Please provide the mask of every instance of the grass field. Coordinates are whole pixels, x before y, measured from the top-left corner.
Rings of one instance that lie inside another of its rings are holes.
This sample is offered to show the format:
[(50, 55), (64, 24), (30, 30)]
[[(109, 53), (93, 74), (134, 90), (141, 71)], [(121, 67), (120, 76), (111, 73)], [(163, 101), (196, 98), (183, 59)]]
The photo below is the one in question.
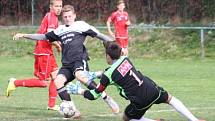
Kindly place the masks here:
[[(215, 60), (163, 60), (139, 59), (132, 59), (137, 67), (145, 74), (155, 80), (158, 84), (162, 86), (167, 90), (173, 95), (179, 98), (196, 116), (207, 120), (208, 121), (215, 121)], [(20, 58), (10, 57), (0, 57), (0, 121), (58, 121), (63, 120), (58, 112), (50, 111), (46, 111), (47, 101), (47, 88), (19, 88), (13, 93), (11, 97), (6, 98), (5, 93), (8, 78), (13, 77), (20, 79), (32, 76), (33, 68), (33, 57), (24, 57)], [(111, 115), (110, 109), (105, 105), (101, 99), (94, 101), (89, 101), (80, 96), (72, 96), (77, 106), (83, 115), (82, 119), (76, 121), (120, 121), (124, 109), (128, 102), (122, 98), (116, 93), (116, 89), (113, 87), (109, 87), (107, 91), (119, 104), (122, 112), (118, 115)], [(158, 118), (163, 118), (169, 121), (186, 121), (186, 119), (182, 117), (170, 107), (164, 104), (159, 105), (155, 105), (147, 112), (145, 116), (151, 118), (157, 119)], [(104, 59), (94, 59), (90, 62), (90, 66), (92, 70), (104, 69), (106, 66)], [(57, 101), (60, 103), (60, 100)]]

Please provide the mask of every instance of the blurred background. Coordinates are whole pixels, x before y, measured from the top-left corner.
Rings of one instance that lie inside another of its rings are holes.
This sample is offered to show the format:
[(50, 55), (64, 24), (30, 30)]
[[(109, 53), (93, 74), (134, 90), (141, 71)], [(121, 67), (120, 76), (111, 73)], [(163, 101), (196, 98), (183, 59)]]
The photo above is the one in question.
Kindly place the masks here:
[[(213, 24), (215, 15), (215, 0), (124, 0), (126, 5), (126, 10), (129, 14), (133, 24), (143, 23), (164, 24), (171, 24), (175, 25), (182, 24), (197, 24), (206, 25)], [(49, 0), (0, 0), (0, 25), (39, 25), (39, 23), (42, 18), (49, 9)], [(116, 9), (116, 4), (117, 0), (63, 0), (63, 4), (70, 4), (74, 5), (77, 12), (79, 18), (89, 21), (93, 23), (104, 24), (106, 20), (110, 13)]]

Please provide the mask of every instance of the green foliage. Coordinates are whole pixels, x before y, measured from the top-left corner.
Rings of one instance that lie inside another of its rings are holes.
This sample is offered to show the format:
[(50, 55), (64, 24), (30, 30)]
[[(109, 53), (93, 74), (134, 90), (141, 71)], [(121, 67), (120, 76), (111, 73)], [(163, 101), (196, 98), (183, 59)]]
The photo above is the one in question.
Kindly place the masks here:
[[(129, 32), (130, 36), (129, 41), (129, 56), (134, 57), (159, 58), (199, 58), (201, 54), (200, 39), (200, 30), (148, 30), (134, 29), (130, 29)], [(23, 39), (24, 40), (14, 41), (12, 39), (13, 34), (19, 32), (31, 33), (35, 33), (36, 29), (1, 29), (0, 32), (6, 34), (2, 34), (0, 38), (0, 55), (15, 56), (21, 56), (32, 55), (34, 48), (34, 44), (35, 42)], [(85, 43), (89, 53), (93, 57), (104, 57), (104, 48), (102, 42), (94, 38), (88, 37), (86, 43)], [(215, 31), (205, 31), (205, 44), (204, 42), (205, 50), (205, 56), (210, 58), (214, 58), (215, 52), (215, 47), (214, 49), (215, 41), (214, 39), (215, 35)], [(106, 34), (107, 34), (103, 28), (101, 31)]]
[(205, 16), (214, 17), (215, 15), (215, 11), (214, 13), (215, 9), (215, 2), (212, 0), (203, 0), (203, 8)]

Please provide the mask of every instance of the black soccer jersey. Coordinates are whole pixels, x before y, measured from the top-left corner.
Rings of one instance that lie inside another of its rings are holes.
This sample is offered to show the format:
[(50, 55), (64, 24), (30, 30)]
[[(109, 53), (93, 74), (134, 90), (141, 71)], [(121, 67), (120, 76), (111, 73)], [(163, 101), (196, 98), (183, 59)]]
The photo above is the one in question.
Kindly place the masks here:
[(157, 85), (152, 80), (145, 76), (135, 69), (134, 65), (131, 62), (126, 56), (122, 56), (121, 58), (116, 61), (113, 65), (105, 71), (101, 78), (99, 86), (94, 90), (87, 91), (84, 93), (84, 97), (89, 99), (92, 100), (97, 98), (100, 96), (100, 92), (104, 91), (107, 86), (111, 84), (112, 84), (118, 87), (120, 95), (126, 99), (129, 100), (134, 103), (143, 107), (148, 105), (157, 99), (160, 95), (160, 91)]
[(60, 26), (55, 30), (46, 34), (47, 39), (52, 42), (55, 41), (59, 41), (61, 42), (62, 52), (62, 64), (67, 65), (77, 60), (86, 60), (88, 56), (87, 51), (84, 45), (84, 42), (87, 36), (95, 37), (98, 33), (98, 30), (90, 25), (83, 21), (75, 21), (72, 25), (68, 26), (66, 25), (62, 25)]

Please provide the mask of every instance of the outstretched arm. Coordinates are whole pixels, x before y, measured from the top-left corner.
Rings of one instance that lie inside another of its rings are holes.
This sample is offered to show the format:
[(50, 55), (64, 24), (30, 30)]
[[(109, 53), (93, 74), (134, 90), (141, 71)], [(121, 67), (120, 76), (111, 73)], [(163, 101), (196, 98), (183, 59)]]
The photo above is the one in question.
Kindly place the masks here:
[(103, 41), (103, 42), (112, 41), (113, 41), (110, 37), (101, 33), (97, 33), (96, 38), (97, 38)]
[(13, 40), (19, 40), (20, 38), (24, 38), (34, 40), (47, 40), (46, 36), (44, 35), (46, 34), (29, 34), (17, 33), (17, 34), (13, 36)]

